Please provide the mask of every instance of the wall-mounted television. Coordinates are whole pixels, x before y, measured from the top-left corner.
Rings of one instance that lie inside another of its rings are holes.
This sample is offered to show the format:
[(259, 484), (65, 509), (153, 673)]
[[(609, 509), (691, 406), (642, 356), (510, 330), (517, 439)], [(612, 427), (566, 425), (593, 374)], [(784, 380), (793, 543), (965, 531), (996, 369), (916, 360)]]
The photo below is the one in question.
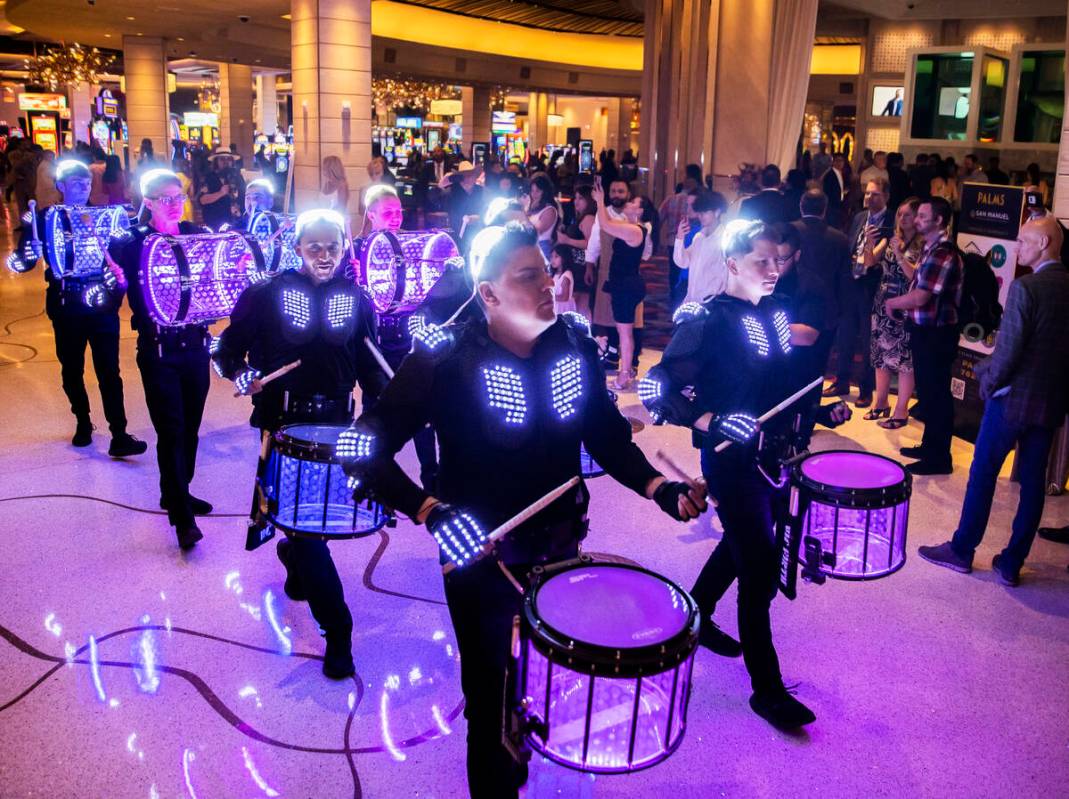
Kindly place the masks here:
[(873, 89), (871, 116), (889, 116), (898, 117), (902, 116), (903, 108), (904, 86), (876, 85)]

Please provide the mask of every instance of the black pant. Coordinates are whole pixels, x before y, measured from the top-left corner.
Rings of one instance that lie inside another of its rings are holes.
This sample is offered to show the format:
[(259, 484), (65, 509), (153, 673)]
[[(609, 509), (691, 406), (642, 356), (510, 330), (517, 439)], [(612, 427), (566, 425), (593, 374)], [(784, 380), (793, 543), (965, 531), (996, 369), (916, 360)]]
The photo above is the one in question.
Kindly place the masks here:
[(57, 358), (61, 365), (62, 387), (70, 403), (72, 413), (80, 420), (90, 418), (90, 404), (84, 381), (85, 353), (87, 344), (90, 348), (106, 419), (113, 437), (126, 432), (127, 422), (124, 408), (123, 387), (119, 367), (119, 319), (117, 313), (101, 313), (69, 312), (60, 307), (50, 314), (55, 336)]
[[(437, 450), (435, 434), (432, 428), (426, 426), (413, 436), (413, 443), (420, 466), (420, 480), (425, 489), (431, 492), (436, 483), (438, 469)], [(411, 347), (402, 350), (384, 347), (384, 358), (396, 373)], [(370, 406), (365, 401), (365, 408)]]
[[(513, 618), (521, 612), (522, 596), (506, 578), (493, 558), (487, 558), (454, 571), (445, 577), (445, 592), (461, 658), (461, 678), (467, 724), (467, 771), (470, 795), (475, 799), (506, 799), (517, 796), (519, 787), (526, 781), (526, 767), (518, 765), (502, 744), (503, 715), (506, 668), (508, 664)], [(527, 571), (521, 567), (510, 567), (518, 579)]]
[(160, 474), (161, 494), (171, 525), (187, 525), (193, 523), (194, 517), (189, 504), (189, 485), (194, 475), (200, 427), (210, 382), (208, 349), (204, 344), (191, 343), (184, 348), (175, 346), (164, 349), (161, 355), (154, 340), (144, 339), (138, 342), (137, 363), (142, 376), (147, 407), (157, 438), (157, 456)]
[(924, 431), (921, 445), (924, 460), (945, 463), (951, 462), (950, 446), (953, 434), (954, 410), (951, 388), (951, 379), (953, 364), (957, 355), (959, 336), (956, 325), (926, 326), (910, 325), (910, 338), (918, 401), (924, 406)]
[(843, 299), (843, 306), (836, 338), (838, 358), (836, 383), (846, 387), (850, 385), (855, 352), (859, 352), (861, 359), (861, 369), (858, 381), (859, 395), (871, 394), (875, 386), (875, 373), (871, 363), (871, 329), (874, 300), (879, 281), (869, 277), (850, 281), (847, 295)]
[(738, 580), (738, 625), (744, 660), (755, 692), (775, 691), (783, 688), (778, 658), (772, 641), (770, 617), (770, 605), (778, 590), (779, 555), (775, 537), (773, 510), (776, 492), (752, 465), (747, 464), (742, 457), (708, 455), (702, 450), (702, 467), (711, 495), (719, 501), (717, 512), (725, 533), (702, 569), (691, 592), (701, 611), (703, 620), (709, 618), (733, 581)]

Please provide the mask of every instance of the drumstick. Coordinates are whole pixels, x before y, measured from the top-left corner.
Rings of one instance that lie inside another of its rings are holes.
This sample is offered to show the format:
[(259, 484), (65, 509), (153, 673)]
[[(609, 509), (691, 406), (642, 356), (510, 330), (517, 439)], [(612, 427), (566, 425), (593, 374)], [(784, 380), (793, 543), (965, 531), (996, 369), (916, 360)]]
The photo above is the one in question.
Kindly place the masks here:
[[(261, 387), (269, 383), (295, 369), (301, 365), (301, 359), (281, 367), (258, 380)], [(233, 397), (238, 397), (242, 396), (241, 392), (235, 392)]]
[[(492, 549), (494, 543), (531, 518), (579, 483), (581, 477), (575, 476), (551, 491), (512, 517), (492, 531), (483, 546), (482, 552), (478, 557), (488, 554)], [(443, 574), (448, 574), (458, 567), (451, 562), (444, 565), (442, 570)]]
[(292, 226), (292, 220), (286, 218), (279, 226), (264, 242), (266, 244), (271, 244), (284, 232)]
[[(758, 423), (763, 423), (794, 403), (800, 399), (812, 390), (822, 385), (824, 378), (820, 376), (809, 384), (796, 392), (757, 418)], [(735, 443), (731, 440), (727, 440), (718, 445), (713, 452), (720, 453)]]
[(655, 454), (657, 458), (663, 462), (678, 478), (685, 482), (693, 488), (701, 491), (706, 495), (714, 508), (718, 507), (718, 501), (708, 492), (708, 488), (703, 478), (692, 478), (688, 474), (678, 463), (662, 450), (658, 449)]
[(37, 223), (36, 212), (36, 208), (37, 202), (32, 199), (28, 201), (28, 207), (31, 218), (31, 222), (32, 240), (36, 243), (40, 242)]
[(372, 342), (368, 336), (363, 339), (368, 349), (385, 373), (389, 379), (393, 379), (395, 373), (386, 361), (380, 350)]

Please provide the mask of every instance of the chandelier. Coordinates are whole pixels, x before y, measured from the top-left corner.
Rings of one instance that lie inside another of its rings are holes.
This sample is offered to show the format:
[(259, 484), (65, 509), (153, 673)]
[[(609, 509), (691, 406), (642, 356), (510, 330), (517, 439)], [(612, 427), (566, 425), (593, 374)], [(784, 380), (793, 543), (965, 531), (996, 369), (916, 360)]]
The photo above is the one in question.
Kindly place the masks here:
[(29, 73), (29, 83), (43, 85), (54, 91), (63, 86), (75, 86), (82, 83), (92, 84), (99, 82), (101, 73), (114, 61), (112, 56), (103, 53), (95, 47), (86, 48), (76, 43), (69, 45), (64, 44), (59, 48), (52, 48), (23, 61)]
[(372, 99), (375, 106), (383, 106), (388, 110), (399, 108), (408, 108), (419, 111), (426, 111), (433, 100), (444, 99), (457, 99), (461, 96), (458, 87), (404, 78), (383, 77), (372, 79)]

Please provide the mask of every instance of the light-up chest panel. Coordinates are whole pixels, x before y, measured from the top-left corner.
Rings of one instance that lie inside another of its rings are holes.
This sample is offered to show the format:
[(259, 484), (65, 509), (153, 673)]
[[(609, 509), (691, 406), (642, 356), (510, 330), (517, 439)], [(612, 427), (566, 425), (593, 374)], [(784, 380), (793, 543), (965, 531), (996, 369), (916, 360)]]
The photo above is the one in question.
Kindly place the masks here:
[(294, 327), (302, 330), (307, 329), (310, 322), (311, 311), (309, 297), (299, 290), (287, 288), (282, 291), (282, 309), (283, 313)]
[(776, 311), (773, 316), (773, 321), (781, 350), (785, 354), (790, 353), (792, 348), (791, 341), (791, 332), (787, 315), (784, 311)]
[(550, 374), (551, 405), (561, 420), (566, 420), (576, 414), (579, 409), (579, 400), (582, 396), (583, 392), (582, 365), (580, 359), (574, 355), (568, 355), (558, 360), (551, 369)]
[(526, 393), (521, 375), (510, 367), (501, 365), (480, 368), (483, 376), (486, 401), (489, 407), (501, 413), (506, 424), (513, 425), (523, 425), (527, 419), (528, 407)]
[(770, 343), (765, 328), (756, 317), (748, 314), (741, 317), (741, 322), (747, 339), (753, 351), (762, 357), (768, 357), (770, 350)]
[(355, 306), (354, 297), (350, 294), (335, 294), (328, 299), (327, 306), (327, 324), (332, 329), (344, 328), (351, 323)]

